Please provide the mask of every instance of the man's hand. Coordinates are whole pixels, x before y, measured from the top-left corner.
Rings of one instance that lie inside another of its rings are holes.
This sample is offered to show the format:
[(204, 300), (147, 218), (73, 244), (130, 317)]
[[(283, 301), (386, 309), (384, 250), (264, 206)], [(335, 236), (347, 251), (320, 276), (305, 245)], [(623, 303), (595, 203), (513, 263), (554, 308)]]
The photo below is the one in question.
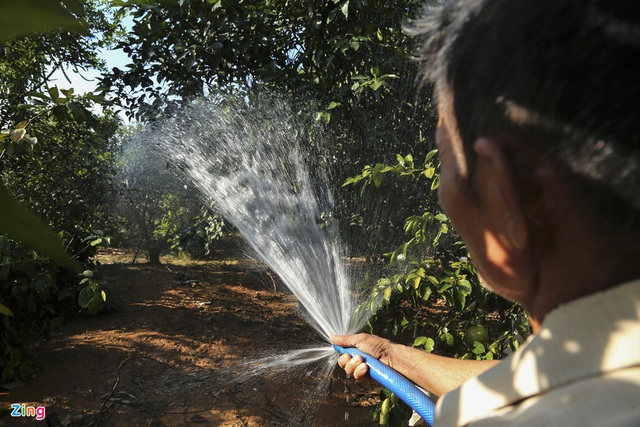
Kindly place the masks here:
[[(350, 347), (354, 347), (372, 356), (388, 366), (392, 366), (390, 355), (393, 344), (388, 340), (372, 335), (364, 334), (333, 336), (331, 338), (332, 343), (346, 348)], [(361, 356), (357, 355), (354, 358), (347, 354), (342, 354), (338, 359), (339, 366), (344, 369), (348, 375), (352, 375), (357, 379), (363, 379), (368, 373), (368, 367), (364, 362)]]

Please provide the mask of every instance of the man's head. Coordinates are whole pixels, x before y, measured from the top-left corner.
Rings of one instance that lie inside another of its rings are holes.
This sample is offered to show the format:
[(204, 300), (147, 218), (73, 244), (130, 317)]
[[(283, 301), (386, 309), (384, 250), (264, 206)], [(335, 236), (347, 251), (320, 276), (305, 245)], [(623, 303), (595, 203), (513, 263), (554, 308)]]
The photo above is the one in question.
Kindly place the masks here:
[(445, 2), (439, 9), (429, 10), (425, 19), (416, 25), (415, 33), (424, 36), (425, 80), (435, 83), (440, 119), (437, 135), (442, 164), (440, 194), (442, 203), (463, 238), (488, 285), (503, 296), (522, 303), (538, 321), (555, 306), (640, 275), (636, 263), (639, 245), (626, 237), (640, 233), (640, 132), (635, 128), (640, 121), (640, 2), (600, 0), (470, 0)]
[(493, 137), (511, 140), (544, 153), (565, 173), (574, 190), (589, 200), (586, 204), (604, 224), (640, 229), (640, 22), (640, 2), (603, 0), (471, 0), (446, 2), (438, 9), (428, 11), (426, 18), (416, 26), (415, 32), (424, 35), (425, 78), (435, 83), (441, 100), (449, 100), (451, 112), (463, 143), (471, 175), (474, 169), (473, 142), (480, 137)]

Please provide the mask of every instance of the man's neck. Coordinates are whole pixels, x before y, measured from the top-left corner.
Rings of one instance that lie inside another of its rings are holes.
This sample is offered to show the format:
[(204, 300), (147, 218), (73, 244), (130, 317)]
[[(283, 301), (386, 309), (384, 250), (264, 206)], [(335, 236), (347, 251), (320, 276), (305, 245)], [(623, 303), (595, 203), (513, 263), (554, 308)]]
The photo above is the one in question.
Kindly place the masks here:
[(574, 242), (564, 247), (560, 246), (556, 252), (557, 256), (548, 257), (540, 272), (540, 281), (536, 296), (526, 308), (530, 314), (530, 320), (534, 334), (539, 328), (547, 314), (558, 307), (586, 296), (607, 290), (626, 282), (640, 278), (640, 251), (637, 244), (632, 245), (621, 242), (616, 243), (603, 240), (600, 245), (595, 245), (591, 242)]

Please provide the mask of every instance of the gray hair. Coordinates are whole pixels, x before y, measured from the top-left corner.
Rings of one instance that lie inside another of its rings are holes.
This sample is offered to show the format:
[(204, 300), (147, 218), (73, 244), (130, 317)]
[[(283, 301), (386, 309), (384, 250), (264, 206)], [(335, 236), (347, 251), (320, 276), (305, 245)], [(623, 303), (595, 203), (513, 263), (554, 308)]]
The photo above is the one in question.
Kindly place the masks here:
[(452, 98), (452, 108), (472, 171), (474, 157), (470, 145), (480, 136), (506, 137), (544, 151), (567, 175), (571, 184), (598, 216), (610, 225), (626, 225), (640, 230), (640, 131), (636, 128), (640, 122), (640, 3), (636, 0), (462, 0), (442, 2), (427, 8), (424, 18), (411, 26), (410, 33), (423, 38), (421, 54), (424, 79), (435, 84), (436, 92), (447, 92)]

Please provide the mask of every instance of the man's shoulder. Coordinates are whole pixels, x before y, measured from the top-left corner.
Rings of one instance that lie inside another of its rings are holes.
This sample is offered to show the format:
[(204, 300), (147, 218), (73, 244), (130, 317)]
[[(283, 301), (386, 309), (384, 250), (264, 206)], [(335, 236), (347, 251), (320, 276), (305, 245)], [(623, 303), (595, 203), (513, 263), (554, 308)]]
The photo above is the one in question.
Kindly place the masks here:
[[(635, 419), (634, 425), (640, 425), (640, 416), (637, 402), (640, 402), (640, 280), (573, 302), (557, 309), (548, 316), (537, 335), (531, 338), (518, 351), (498, 365), (476, 378), (471, 379), (460, 388), (443, 397), (438, 405), (438, 418), (443, 426), (474, 425), (470, 423), (485, 419), (493, 419), (493, 423), (477, 425), (497, 425), (495, 417), (509, 418), (514, 415), (537, 414), (539, 410), (552, 410), (554, 418), (565, 412), (572, 418), (573, 407), (583, 407), (589, 413), (597, 407), (599, 413), (612, 415), (600, 407), (606, 402)], [(627, 406), (625, 398), (611, 402), (611, 398), (622, 391), (634, 399), (633, 407)], [(577, 424), (552, 422), (551, 425), (583, 425)], [(546, 425), (542, 424), (522, 424), (516, 425)], [(617, 417), (627, 416), (620, 413)]]
[[(518, 426), (524, 427), (543, 426), (588, 426), (637, 427), (640, 422), (640, 365), (602, 374), (591, 378), (583, 378), (578, 381), (548, 390), (541, 394), (489, 411), (474, 419), (460, 420), (453, 423), (443, 422), (435, 426), (509, 427)], [(482, 401), (482, 396), (477, 396), (478, 401)]]

